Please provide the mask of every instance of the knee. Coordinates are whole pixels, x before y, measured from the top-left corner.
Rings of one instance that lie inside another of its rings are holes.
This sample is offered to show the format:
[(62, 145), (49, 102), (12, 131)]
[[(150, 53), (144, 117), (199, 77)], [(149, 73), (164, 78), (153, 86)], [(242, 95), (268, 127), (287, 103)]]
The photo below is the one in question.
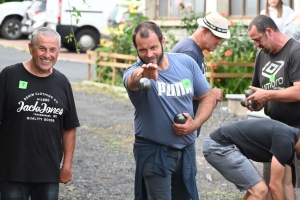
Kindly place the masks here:
[(268, 192), (268, 186), (265, 184), (259, 188), (257, 192), (258, 197), (264, 197), (265, 198), (267, 196)]
[(268, 186), (266, 185), (264, 181), (262, 181), (260, 182), (249, 189), (248, 192), (254, 197), (256, 198), (254, 199), (265, 199), (268, 193)]

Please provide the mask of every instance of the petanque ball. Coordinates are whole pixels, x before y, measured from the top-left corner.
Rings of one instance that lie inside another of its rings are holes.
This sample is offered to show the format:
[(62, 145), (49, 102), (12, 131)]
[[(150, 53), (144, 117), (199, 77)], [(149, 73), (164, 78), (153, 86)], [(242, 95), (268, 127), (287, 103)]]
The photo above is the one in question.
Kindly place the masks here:
[(248, 106), (252, 106), (253, 109), (256, 109), (257, 108), (257, 104), (253, 102), (250, 100), (248, 102)]
[(178, 124), (185, 124), (186, 120), (185, 116), (181, 113), (177, 114), (176, 114), (174, 118), (174, 122)]
[(144, 77), (140, 79), (138, 85), (139, 90), (143, 91), (147, 91), (151, 89), (151, 81), (147, 78)]
[(245, 98), (242, 98), (240, 102), (240, 104), (244, 107), (246, 107), (245, 102)]
[(248, 89), (245, 93), (246, 98), (253, 94), (254, 94), (254, 90), (250, 89)]

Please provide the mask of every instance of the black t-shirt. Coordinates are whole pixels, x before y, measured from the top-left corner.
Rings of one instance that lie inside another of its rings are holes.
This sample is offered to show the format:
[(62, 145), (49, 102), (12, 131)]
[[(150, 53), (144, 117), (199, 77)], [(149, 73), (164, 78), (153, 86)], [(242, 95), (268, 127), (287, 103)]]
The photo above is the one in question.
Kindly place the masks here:
[(286, 164), (291, 165), (294, 157), (294, 151), (293, 149), (299, 138), (300, 134), (300, 129), (295, 128), (287, 125), (278, 121), (263, 118), (261, 119), (251, 119), (235, 122), (221, 127), (211, 133), (210, 137), (215, 141), (226, 146), (234, 144), (247, 158), (257, 162), (270, 162), (273, 154), (279, 162), (284, 166)]
[(61, 139), (64, 129), (74, 128), (79, 126), (71, 85), (65, 76), (54, 68), (52, 74), (46, 77), (37, 77), (27, 71), (23, 65), (21, 63), (4, 68), (0, 74), (0, 176), (0, 181), (3, 180), (29, 182), (59, 182), (60, 164), (63, 154)]
[[(280, 51), (276, 54), (266, 54), (262, 51), (259, 51), (256, 56), (255, 65), (255, 69), (252, 81), (252, 86), (259, 87), (266, 90), (279, 90), (287, 88), (292, 86), (294, 82), (300, 81), (300, 43), (292, 39), (290, 39)], [(270, 116), (270, 118), (283, 122), (289, 125), (300, 125), (300, 102), (282, 102), (271, 100), (266, 103), (264, 110), (266, 115)]]

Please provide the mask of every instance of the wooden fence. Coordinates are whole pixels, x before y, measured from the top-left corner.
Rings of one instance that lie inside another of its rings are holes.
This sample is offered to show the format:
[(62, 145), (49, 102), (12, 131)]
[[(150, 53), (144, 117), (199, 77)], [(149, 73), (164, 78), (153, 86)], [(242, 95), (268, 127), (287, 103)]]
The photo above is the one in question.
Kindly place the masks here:
[[(110, 53), (91, 51), (90, 50), (86, 53), (88, 56), (87, 62), (88, 66), (88, 73), (87, 77), (89, 81), (91, 78), (91, 65), (99, 65), (99, 68), (97, 76), (98, 82), (101, 82), (102, 75), (101, 72), (103, 67), (112, 67), (112, 79), (111, 84), (114, 85), (116, 77), (116, 69), (118, 68), (125, 69), (135, 62), (139, 58), (136, 56), (129, 55), (114, 53)], [(206, 72), (206, 76), (209, 80), (212, 89), (214, 86), (214, 80), (218, 78), (252, 78), (253, 73), (246, 73), (224, 72), (216, 72), (214, 68), (217, 67), (254, 67), (254, 62), (221, 62), (217, 63), (213, 62), (207, 62), (208, 72)]]
[(222, 62), (218, 63), (212, 62), (207, 62), (208, 72), (206, 72), (206, 77), (210, 79), (209, 80), (211, 88), (215, 87), (214, 86), (214, 80), (218, 78), (252, 78), (253, 74), (254, 73), (247, 73), (225, 72), (216, 72), (214, 68), (221, 67), (229, 67), (227, 68), (234, 67), (254, 67), (254, 62)]
[(136, 56), (129, 55), (114, 53), (110, 53), (102, 52), (90, 51), (90, 50), (85, 53), (88, 55), (87, 64), (88, 62), (88, 80), (90, 80), (91, 76), (91, 65), (97, 65), (99, 68), (97, 76), (98, 82), (101, 82), (102, 74), (102, 68), (105, 67), (111, 67), (112, 69), (112, 79), (111, 84), (114, 85), (116, 77), (116, 69), (118, 68), (125, 69), (134, 63), (139, 58)]

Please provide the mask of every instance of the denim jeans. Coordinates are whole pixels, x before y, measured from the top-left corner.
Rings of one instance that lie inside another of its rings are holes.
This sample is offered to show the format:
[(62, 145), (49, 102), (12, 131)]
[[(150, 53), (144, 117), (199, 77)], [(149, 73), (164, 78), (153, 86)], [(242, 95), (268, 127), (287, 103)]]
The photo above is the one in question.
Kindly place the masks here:
[(28, 200), (31, 196), (31, 200), (56, 200), (58, 199), (59, 187), (59, 183), (31, 183), (4, 181), (5, 182), (0, 182), (0, 199), (3, 200)]
[[(155, 154), (152, 155), (146, 160), (143, 171), (143, 176), (146, 188), (147, 194), (147, 199), (150, 200), (189, 200), (191, 199), (187, 192), (186, 188), (183, 181), (182, 166), (183, 156), (182, 158), (183, 153), (182, 151), (173, 149), (168, 149), (167, 163), (168, 165), (168, 175), (165, 177), (154, 173), (153, 170), (154, 162), (155, 158)], [(195, 144), (188, 147), (192, 160), (195, 172), (197, 172), (195, 150)]]

